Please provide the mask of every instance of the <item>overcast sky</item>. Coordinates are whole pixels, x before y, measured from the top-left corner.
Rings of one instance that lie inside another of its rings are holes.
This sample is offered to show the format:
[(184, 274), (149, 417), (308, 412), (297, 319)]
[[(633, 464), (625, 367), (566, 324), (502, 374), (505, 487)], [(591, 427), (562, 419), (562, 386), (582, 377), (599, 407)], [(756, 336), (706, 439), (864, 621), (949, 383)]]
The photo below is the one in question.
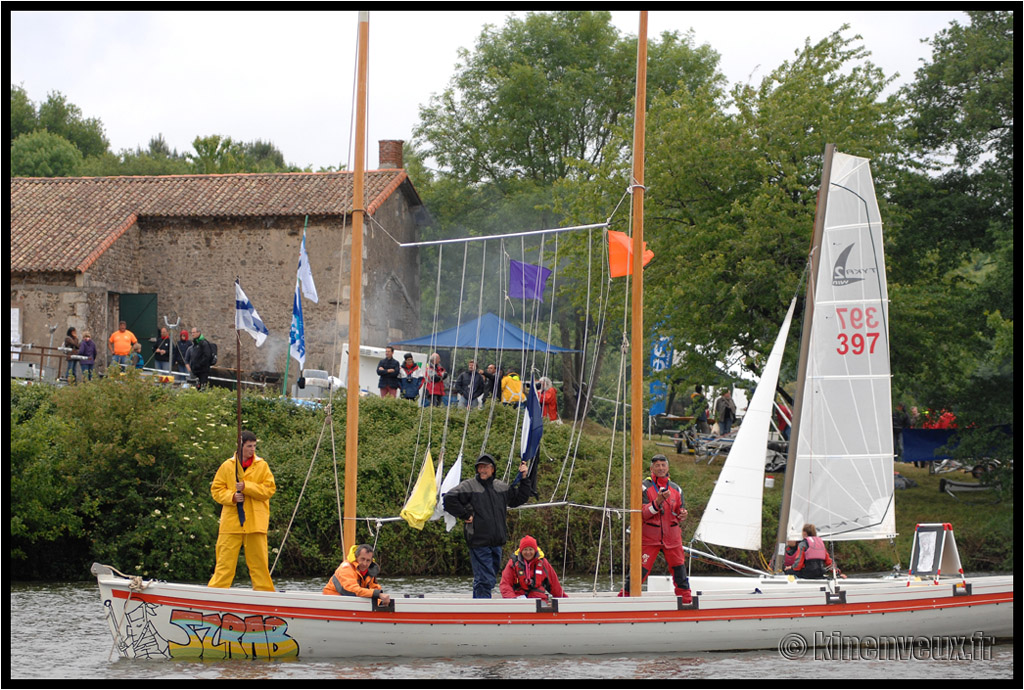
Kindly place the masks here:
[[(101, 119), (113, 151), (147, 145), (151, 137), (161, 132), (171, 147), (186, 152), (197, 135), (221, 134), (243, 142), (258, 139), (275, 143), (289, 163), (316, 168), (349, 163), (357, 11), (330, 12), (12, 12), (9, 45), (12, 84), (21, 84), (37, 105), (52, 91), (60, 91), (87, 116)], [(731, 83), (758, 81), (801, 48), (809, 37), (815, 43), (848, 22), (850, 36), (860, 33), (876, 64), (888, 75), (899, 73), (901, 83), (911, 80), (923, 57), (930, 60), (930, 48), (922, 42), (955, 21), (968, 24), (965, 13), (946, 11), (865, 12), (654, 12), (649, 15), (649, 38), (666, 31), (694, 31), (697, 44), (707, 43), (721, 55), (721, 69)], [(510, 12), (370, 12), (369, 167), (376, 168), (378, 139), (411, 139), (421, 106), (450, 82), (459, 47), (472, 48), (484, 24), (503, 25)], [(639, 12), (612, 12), (615, 25), (623, 34), (637, 34)]]

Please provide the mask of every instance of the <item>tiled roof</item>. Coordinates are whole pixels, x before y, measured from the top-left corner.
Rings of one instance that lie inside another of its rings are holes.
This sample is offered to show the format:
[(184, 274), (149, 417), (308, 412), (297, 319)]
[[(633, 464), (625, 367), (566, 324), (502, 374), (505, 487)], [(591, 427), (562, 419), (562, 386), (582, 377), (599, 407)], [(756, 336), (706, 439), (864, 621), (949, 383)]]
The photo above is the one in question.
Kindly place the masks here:
[[(336, 216), (352, 213), (352, 172), (69, 178), (11, 178), (11, 271), (20, 273), (39, 272), (83, 272), (140, 217), (243, 217), (319, 215)], [(367, 212), (371, 214), (408, 179), (404, 169), (367, 171), (365, 181)]]

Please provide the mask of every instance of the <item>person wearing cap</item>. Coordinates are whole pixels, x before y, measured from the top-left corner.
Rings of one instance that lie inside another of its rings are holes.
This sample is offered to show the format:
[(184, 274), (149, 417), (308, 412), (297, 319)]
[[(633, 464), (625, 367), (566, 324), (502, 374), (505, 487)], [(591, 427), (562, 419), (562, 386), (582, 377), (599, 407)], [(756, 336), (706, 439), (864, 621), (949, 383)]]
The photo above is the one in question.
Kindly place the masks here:
[[(684, 604), (692, 604), (692, 596), (685, 568), (685, 555), (680, 524), (688, 517), (681, 486), (670, 480), (668, 459), (660, 453), (651, 458), (651, 474), (643, 481), (642, 534), (642, 582), (646, 580), (659, 553), (664, 553), (665, 559), (672, 574), (675, 594), (681, 598)], [(627, 578), (624, 589), (620, 592), (620, 596), (629, 596), (629, 579)]]
[(531, 598), (549, 600), (549, 596), (560, 597), (567, 596), (559, 582), (555, 570), (547, 560), (532, 536), (526, 535), (521, 540), (518, 548), (505, 567), (501, 577), (500, 590), (503, 598)]
[(476, 476), (462, 482), (443, 496), (444, 511), (463, 522), (464, 535), (469, 549), (472, 568), (474, 576), (473, 598), (490, 598), (501, 566), (502, 550), (508, 539), (506, 521), (508, 508), (522, 505), (529, 500), (531, 493), (529, 481), (519, 481), (526, 478), (530, 467), (523, 461), (519, 467), (519, 477), (510, 485), (495, 478), (496, 465), (492, 456), (483, 453), (476, 461)]

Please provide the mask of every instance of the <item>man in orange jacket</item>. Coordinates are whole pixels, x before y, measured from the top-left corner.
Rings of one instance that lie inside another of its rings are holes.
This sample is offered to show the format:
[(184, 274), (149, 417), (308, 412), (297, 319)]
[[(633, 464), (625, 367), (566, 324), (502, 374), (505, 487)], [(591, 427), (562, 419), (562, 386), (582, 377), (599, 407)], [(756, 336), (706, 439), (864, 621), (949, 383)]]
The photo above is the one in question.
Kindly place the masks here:
[(332, 595), (353, 596), (371, 598), (377, 606), (387, 606), (390, 602), (390, 596), (383, 591), (376, 578), (379, 573), (379, 565), (373, 560), (374, 550), (370, 545), (364, 544), (357, 546), (353, 545), (349, 552), (347, 559), (342, 562), (323, 589), (321, 594)]
[[(254, 590), (275, 591), (269, 571), (267, 536), (269, 521), (269, 500), (276, 491), (276, 483), (267, 463), (255, 454), (256, 435), (246, 430), (241, 433), (242, 450), (240, 462), (233, 456), (222, 463), (211, 485), (211, 493), (215, 501), (222, 505), (219, 532), (216, 548), (216, 568), (207, 586), (225, 588), (230, 587), (234, 578), (239, 550), (244, 545), (246, 562)], [(244, 523), (239, 520), (238, 504), (244, 506)]]

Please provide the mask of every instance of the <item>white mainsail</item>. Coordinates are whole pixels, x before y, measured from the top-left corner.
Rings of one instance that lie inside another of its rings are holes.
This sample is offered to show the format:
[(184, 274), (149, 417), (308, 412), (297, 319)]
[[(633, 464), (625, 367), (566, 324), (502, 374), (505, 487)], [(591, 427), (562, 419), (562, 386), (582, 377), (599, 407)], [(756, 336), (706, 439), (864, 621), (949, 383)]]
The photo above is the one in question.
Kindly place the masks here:
[(701, 521), (694, 535), (694, 539), (722, 546), (751, 550), (761, 550), (762, 496), (766, 450), (775, 393), (788, 334), (796, 302), (794, 297), (769, 357), (756, 390), (749, 404), (742, 424), (717, 481)]
[(895, 535), (887, 283), (883, 252), (882, 228), (868, 159), (836, 153), (832, 163), (818, 273), (815, 280), (814, 306), (804, 390), (798, 395), (798, 428), (793, 429), (797, 446), (793, 472), (788, 539), (799, 539), (803, 523), (814, 523), (820, 536), (833, 540), (887, 538)]

